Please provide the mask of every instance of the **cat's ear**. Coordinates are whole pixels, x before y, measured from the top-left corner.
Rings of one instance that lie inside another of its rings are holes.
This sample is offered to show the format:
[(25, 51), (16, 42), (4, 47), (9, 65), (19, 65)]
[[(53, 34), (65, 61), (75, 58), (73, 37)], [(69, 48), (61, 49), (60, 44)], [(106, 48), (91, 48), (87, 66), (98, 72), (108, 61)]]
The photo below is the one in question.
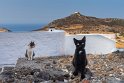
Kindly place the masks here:
[(35, 46), (34, 40), (33, 43)]
[(84, 41), (86, 41), (86, 37), (84, 36), (82, 39), (82, 41), (86, 42)]
[(77, 44), (77, 39), (73, 38), (75, 45)]

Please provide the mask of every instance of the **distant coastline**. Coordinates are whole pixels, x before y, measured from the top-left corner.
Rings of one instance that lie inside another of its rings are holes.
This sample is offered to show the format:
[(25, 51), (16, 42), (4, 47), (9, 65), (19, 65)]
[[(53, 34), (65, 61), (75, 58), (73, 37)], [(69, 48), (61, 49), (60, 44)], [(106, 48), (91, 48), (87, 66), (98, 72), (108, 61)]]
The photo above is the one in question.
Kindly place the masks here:
[(43, 27), (47, 24), (0, 24), (0, 27), (3, 27), (13, 32), (27, 32), (32, 31)]

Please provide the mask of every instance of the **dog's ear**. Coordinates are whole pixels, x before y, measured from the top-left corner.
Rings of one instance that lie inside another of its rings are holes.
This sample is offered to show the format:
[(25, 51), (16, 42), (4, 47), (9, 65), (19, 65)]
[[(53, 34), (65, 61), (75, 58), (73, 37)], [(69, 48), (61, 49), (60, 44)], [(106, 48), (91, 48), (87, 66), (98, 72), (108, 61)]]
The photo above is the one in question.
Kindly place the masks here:
[(82, 41), (86, 42), (84, 41), (86, 41), (86, 37), (84, 36), (82, 39)]
[(77, 39), (73, 38), (75, 45), (77, 44)]

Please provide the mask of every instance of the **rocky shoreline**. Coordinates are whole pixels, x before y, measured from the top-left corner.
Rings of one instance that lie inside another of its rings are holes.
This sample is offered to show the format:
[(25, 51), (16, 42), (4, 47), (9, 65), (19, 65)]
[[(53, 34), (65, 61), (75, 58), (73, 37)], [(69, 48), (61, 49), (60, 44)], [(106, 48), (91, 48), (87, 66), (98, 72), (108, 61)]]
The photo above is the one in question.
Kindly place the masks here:
[(11, 32), (11, 30), (9, 30), (6, 28), (0, 27), (0, 32)]
[[(0, 75), (0, 83), (82, 83), (80, 80), (80, 75), (75, 77), (72, 75), (73, 69), (72, 63), (73, 56), (55, 56), (51, 57), (37, 57), (33, 59), (35, 60), (29, 61), (24, 58), (20, 58), (18, 59), (15, 67), (5, 67), (4, 66), (3, 71)], [(86, 71), (86, 76), (89, 81), (90, 79), (90, 83), (124, 83), (124, 52), (117, 52), (113, 53), (104, 55), (96, 55), (88, 54), (87, 57), (89, 62)], [(2, 70), (0, 67), (0, 71)]]

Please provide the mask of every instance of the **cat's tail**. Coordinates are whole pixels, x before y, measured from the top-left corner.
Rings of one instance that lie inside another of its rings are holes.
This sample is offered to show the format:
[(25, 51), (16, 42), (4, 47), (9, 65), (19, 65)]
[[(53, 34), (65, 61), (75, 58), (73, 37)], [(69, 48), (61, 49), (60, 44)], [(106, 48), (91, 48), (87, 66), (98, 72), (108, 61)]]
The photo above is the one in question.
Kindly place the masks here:
[(27, 51), (26, 49), (25, 57), (28, 58)]

